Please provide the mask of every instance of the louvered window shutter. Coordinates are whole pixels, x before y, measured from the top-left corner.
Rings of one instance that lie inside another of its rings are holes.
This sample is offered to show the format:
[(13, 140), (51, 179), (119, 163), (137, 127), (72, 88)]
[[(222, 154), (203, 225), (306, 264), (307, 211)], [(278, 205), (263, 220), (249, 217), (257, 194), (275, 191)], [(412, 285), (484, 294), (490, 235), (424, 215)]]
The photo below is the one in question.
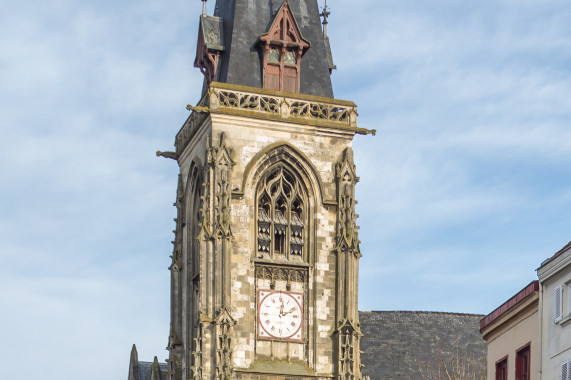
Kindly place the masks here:
[(567, 315), (571, 315), (571, 283), (570, 283), (568, 284), (567, 285), (567, 309), (566, 311)]
[(555, 322), (561, 321), (562, 317), (562, 287), (561, 285), (556, 288), (555, 289), (555, 296), (554, 305), (555, 309), (554, 312), (555, 318)]
[(561, 363), (561, 380), (568, 380), (569, 378), (569, 361), (567, 360)]

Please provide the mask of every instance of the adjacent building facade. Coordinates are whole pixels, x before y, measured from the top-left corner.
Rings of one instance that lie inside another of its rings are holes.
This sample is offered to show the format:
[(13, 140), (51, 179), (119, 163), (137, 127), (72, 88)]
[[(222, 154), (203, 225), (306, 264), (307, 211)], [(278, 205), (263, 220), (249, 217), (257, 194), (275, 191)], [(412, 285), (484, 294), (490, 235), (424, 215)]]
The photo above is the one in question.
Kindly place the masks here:
[(571, 380), (571, 242), (542, 263), (537, 270), (539, 280), (534, 281), (483, 319), (480, 324), (480, 332), (487, 343), (488, 379), (505, 380)]
[(534, 281), (527, 286), (491, 313), (480, 321), (480, 331), (487, 344), (487, 378), (499, 380), (537, 380), (539, 356), (538, 310), (539, 298), (539, 281)]
[(540, 285), (540, 314), (539, 337), (541, 344), (540, 349), (539, 380), (556, 379), (567, 380), (571, 379), (571, 241), (552, 257), (544, 262), (537, 271)]

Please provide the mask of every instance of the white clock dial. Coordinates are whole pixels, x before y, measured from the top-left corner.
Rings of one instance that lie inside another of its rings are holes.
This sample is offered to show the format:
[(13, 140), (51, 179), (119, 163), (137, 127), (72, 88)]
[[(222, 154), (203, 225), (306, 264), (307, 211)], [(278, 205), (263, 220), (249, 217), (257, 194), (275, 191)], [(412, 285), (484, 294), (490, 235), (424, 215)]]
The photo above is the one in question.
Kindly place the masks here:
[(299, 293), (260, 290), (258, 294), (258, 337), (263, 338), (291, 340), (303, 341), (303, 295)]

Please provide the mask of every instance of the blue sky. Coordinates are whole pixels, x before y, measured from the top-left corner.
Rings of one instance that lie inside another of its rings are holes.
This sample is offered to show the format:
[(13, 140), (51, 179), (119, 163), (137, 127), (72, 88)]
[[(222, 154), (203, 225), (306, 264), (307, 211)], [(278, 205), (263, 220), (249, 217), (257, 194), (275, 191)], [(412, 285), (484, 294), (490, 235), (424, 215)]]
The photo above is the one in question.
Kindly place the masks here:
[[(0, 331), (1, 379), (126, 379), (130, 347), (136, 342), (141, 359), (166, 358), (169, 311), (169, 270), (177, 173), (176, 163), (153, 156), (156, 150), (170, 150), (179, 127), (188, 115), (185, 105), (197, 103), (202, 83), (201, 73), (192, 67), (201, 2), (187, 0), (59, 1), (0, 1), (0, 176)], [(539, 264), (571, 239), (571, 4), (567, 1), (496, 0), (450, 1), (331, 0), (329, 33), (338, 70), (332, 75), (336, 97), (358, 103), (361, 127), (378, 130), (377, 137), (356, 136), (354, 148), (360, 183), (357, 190), (361, 245), (360, 309), (365, 310), (418, 310), (488, 313), (532, 280)]]

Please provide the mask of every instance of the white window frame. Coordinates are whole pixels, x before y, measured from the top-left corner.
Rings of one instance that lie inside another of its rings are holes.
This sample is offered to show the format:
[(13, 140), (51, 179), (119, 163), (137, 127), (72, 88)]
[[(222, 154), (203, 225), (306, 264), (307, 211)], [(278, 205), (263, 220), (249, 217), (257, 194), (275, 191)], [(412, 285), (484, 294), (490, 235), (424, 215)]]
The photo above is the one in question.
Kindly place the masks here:
[(555, 323), (558, 323), (563, 317), (563, 285), (560, 285), (555, 288), (554, 295), (554, 317)]
[(571, 315), (571, 282), (569, 282), (566, 284), (567, 300), (567, 314), (568, 316)]

